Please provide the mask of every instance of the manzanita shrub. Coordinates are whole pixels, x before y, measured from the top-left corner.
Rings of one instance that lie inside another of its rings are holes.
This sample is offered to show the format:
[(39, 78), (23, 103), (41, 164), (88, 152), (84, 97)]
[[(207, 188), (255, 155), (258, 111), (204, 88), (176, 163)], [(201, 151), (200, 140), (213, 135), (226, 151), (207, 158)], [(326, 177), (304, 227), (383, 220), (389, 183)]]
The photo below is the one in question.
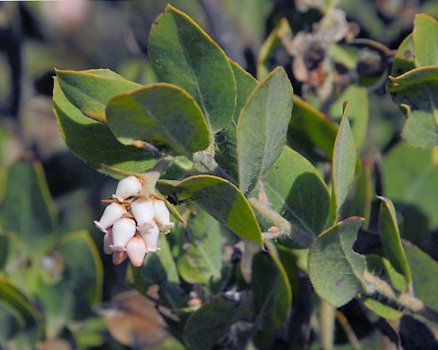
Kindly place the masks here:
[[(102, 216), (94, 222), (102, 233), (102, 247), (118, 265), (128, 258), (131, 264), (126, 277), (128, 285), (155, 302), (159, 312), (150, 307), (152, 317), (142, 314), (131, 315), (139, 326), (146, 322), (153, 330), (137, 327), (120, 332), (109, 312), (99, 310), (114, 337), (124, 344), (140, 348), (158, 344), (172, 335), (175, 348), (279, 349), (332, 348), (334, 343), (350, 342), (350, 348), (377, 348), (381, 337), (399, 347), (410, 325), (433, 339), (431, 330), (438, 322), (438, 264), (435, 253), (426, 250), (434, 244), (432, 232), (438, 228), (437, 202), (438, 90), (438, 22), (424, 13), (415, 16), (414, 29), (395, 52), (372, 40), (348, 39), (348, 30), (338, 30), (343, 17), (334, 9), (328, 10), (312, 34), (293, 33), (286, 20), (282, 18), (263, 44), (258, 58), (257, 79), (230, 58), (188, 15), (168, 5), (152, 26), (148, 40), (148, 55), (158, 82), (141, 85), (105, 68), (82, 71), (58, 70), (54, 79), (53, 108), (62, 136), (72, 152), (96, 170), (120, 181), (111, 198), (103, 198)], [(368, 88), (385, 83), (387, 92), (407, 116), (396, 145), (381, 159), (373, 153), (362, 153), (368, 137)], [(86, 244), (85, 232), (62, 236), (50, 251), (79, 261), (84, 253), (95, 257), (94, 247)], [(288, 75), (283, 67), (268, 66), (280, 46), (293, 58), (292, 74)], [(306, 50), (316, 46), (326, 54), (323, 60), (310, 63)], [(11, 219), (5, 223), (5, 230), (24, 230), (30, 239), (33, 231)], [(20, 306), (24, 320), (36, 323), (32, 307)], [(290, 76), (300, 85), (301, 96), (295, 95)], [(374, 70), (370, 58), (378, 59), (380, 69)], [(359, 323), (351, 316), (352, 309), (362, 318)], [(4, 283), (0, 292), (7, 296), (9, 285)], [(7, 191), (4, 200), (17, 197)], [(36, 171), (33, 165), (16, 165)]]

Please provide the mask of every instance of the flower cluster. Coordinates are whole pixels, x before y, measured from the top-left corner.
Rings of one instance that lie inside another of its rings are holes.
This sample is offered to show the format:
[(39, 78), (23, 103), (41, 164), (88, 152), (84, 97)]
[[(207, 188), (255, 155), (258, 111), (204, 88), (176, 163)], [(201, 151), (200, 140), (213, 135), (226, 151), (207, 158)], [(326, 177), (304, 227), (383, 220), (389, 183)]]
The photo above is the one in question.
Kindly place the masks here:
[(101, 231), (105, 233), (104, 240), (104, 253), (113, 255), (113, 262), (120, 265), (128, 256), (133, 266), (141, 266), (147, 252), (153, 252), (157, 251), (157, 244), (159, 232), (167, 233), (175, 226), (170, 220), (170, 215), (165, 203), (152, 194), (146, 193), (143, 189), (143, 183), (144, 179), (134, 176), (129, 176), (119, 181), (116, 191), (111, 202), (105, 209), (99, 221), (94, 222), (97, 228)]

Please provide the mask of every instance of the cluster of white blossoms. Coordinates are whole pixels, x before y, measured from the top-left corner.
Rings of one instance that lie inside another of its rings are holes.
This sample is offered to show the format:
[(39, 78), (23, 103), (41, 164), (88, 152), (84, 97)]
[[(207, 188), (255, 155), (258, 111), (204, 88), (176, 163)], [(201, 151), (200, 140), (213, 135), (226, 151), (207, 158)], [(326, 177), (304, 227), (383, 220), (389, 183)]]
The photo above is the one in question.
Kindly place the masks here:
[(148, 191), (143, 191), (143, 183), (144, 179), (134, 176), (129, 176), (119, 181), (116, 191), (111, 202), (105, 209), (99, 221), (94, 221), (97, 228), (105, 234), (103, 241), (104, 243), (104, 253), (113, 255), (113, 261), (116, 265), (120, 264), (128, 257), (133, 265), (138, 267), (142, 265), (146, 253), (157, 251), (157, 243), (160, 231), (167, 234), (174, 226), (174, 223), (170, 222), (170, 213), (166, 206), (165, 202), (159, 199)]

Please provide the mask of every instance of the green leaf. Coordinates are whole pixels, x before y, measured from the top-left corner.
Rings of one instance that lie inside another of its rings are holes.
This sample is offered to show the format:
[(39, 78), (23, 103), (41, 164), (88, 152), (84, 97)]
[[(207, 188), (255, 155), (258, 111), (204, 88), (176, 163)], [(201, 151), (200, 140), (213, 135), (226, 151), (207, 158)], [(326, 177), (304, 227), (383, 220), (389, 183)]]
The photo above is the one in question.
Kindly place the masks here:
[(185, 155), (191, 157), (193, 153), (207, 148), (209, 144), (209, 132), (207, 124), (198, 106), (191, 96), (177, 86), (165, 83), (155, 83), (140, 88), (125, 94), (118, 95), (111, 99), (106, 108), (107, 122), (112, 132), (120, 142), (126, 145), (141, 145), (141, 141), (168, 148), (176, 155)]
[(205, 210), (218, 221), (227, 227), (241, 238), (253, 241), (260, 245), (262, 241), (260, 228), (257, 222), (253, 211), (248, 202), (238, 188), (228, 181), (220, 177), (205, 175), (198, 175), (189, 177), (179, 182), (175, 183), (160, 181), (158, 188), (160, 192), (168, 195), (176, 193), (180, 199), (193, 199)]
[(279, 157), (273, 165), (265, 174), (263, 183), (270, 204), (273, 209), (279, 213), (293, 225), (293, 234), (294, 243), (302, 247), (308, 247), (324, 228), (327, 220), (329, 205), (329, 194), (325, 184), (317, 171), (309, 161), (286, 145)]
[(285, 270), (275, 256), (260, 252), (254, 256), (252, 264), (252, 279), (251, 283), (254, 296), (255, 326), (257, 331), (254, 340), (258, 349), (269, 349), (273, 342), (275, 333), (284, 323), (288, 317), (291, 304), (292, 295), (291, 290)]
[(362, 276), (365, 269), (366, 262), (364, 257), (354, 252), (352, 246), (356, 239), (356, 235), (363, 221), (363, 218), (353, 217), (342, 221), (329, 228), (319, 236), (310, 249), (308, 259), (308, 264), (309, 276), (315, 290), (320, 297), (335, 307), (339, 307), (347, 303), (362, 291)]
[(372, 254), (366, 256), (367, 265), (367, 269), (370, 274), (374, 275), (380, 279), (382, 279), (392, 286), (395, 289), (400, 292), (406, 291), (408, 285), (404, 276), (395, 270), (391, 263), (384, 257)]
[(194, 313), (190, 317), (187, 321), (184, 328), (184, 340), (189, 349), (198, 350), (212, 349), (221, 336), (227, 333), (233, 323), (240, 320), (249, 320), (249, 310), (250, 312), (249, 298), (244, 294), (242, 298), (238, 303), (228, 300), (221, 296), (217, 296), (212, 300), (204, 304)]
[(95, 69), (83, 71), (56, 70), (57, 79), (64, 94), (71, 103), (85, 115), (93, 119), (100, 121), (105, 121), (105, 107), (107, 103), (114, 95), (132, 90), (139, 87), (139, 84), (132, 82), (113, 72), (107, 69)]
[(65, 267), (63, 283), (67, 283), (69, 292), (73, 295), (72, 315), (76, 319), (81, 319), (89, 316), (93, 313), (91, 309), (91, 305), (100, 302), (101, 298), (103, 277), (103, 269), (99, 254), (94, 242), (87, 231), (77, 231), (65, 235), (57, 244), (56, 249), (61, 255), (64, 260)]
[(348, 116), (357, 149), (360, 149), (363, 145), (367, 132), (369, 114), (368, 93), (367, 88), (354, 85), (350, 85), (337, 99), (330, 107), (330, 114), (336, 121), (341, 120), (344, 101), (349, 101)]
[(385, 196), (392, 199), (402, 217), (400, 229), (403, 237), (415, 242), (422, 241), (422, 235), (438, 227), (438, 217), (435, 212), (438, 207), (438, 197), (433, 189), (438, 188), (438, 164), (433, 162), (430, 151), (418, 149), (405, 144), (400, 144), (391, 150), (385, 157), (383, 161), (382, 173), (383, 187)]
[(215, 280), (220, 279), (222, 262), (222, 254), (220, 224), (204, 211), (195, 210), (194, 215), (190, 217), (187, 224), (187, 228), (184, 233), (186, 240), (183, 244), (183, 250), (177, 261), (178, 270), (182, 278), (187, 282), (193, 284), (206, 284), (211, 280)]
[(396, 320), (400, 318), (403, 314), (404, 313), (400, 311), (371, 298), (368, 298), (364, 300), (364, 305), (378, 315), (388, 320)]
[(154, 69), (159, 80), (174, 84), (181, 87), (194, 97), (209, 121), (214, 132), (228, 126), (231, 122), (236, 102), (236, 85), (230, 63), (221, 48), (187, 15), (168, 4), (163, 12), (155, 21), (149, 35), (148, 46), (148, 52)]
[(264, 172), (270, 167), (280, 154), (285, 143), (289, 120), (291, 118), (293, 90), (286, 73), (283, 68), (277, 68), (261, 82), (254, 90), (248, 99), (240, 114), (237, 129), (237, 146), (239, 177), (239, 186), (243, 193), (246, 193), (252, 189), (260, 179)]
[(396, 54), (394, 57), (394, 62), (392, 66), (391, 72), (391, 76), (398, 76), (403, 74), (410, 70), (415, 69), (414, 52), (414, 45), (412, 32), (404, 39), (397, 50)]
[(346, 104), (343, 109), (343, 115), (336, 139), (333, 153), (332, 168), (332, 198), (335, 209), (338, 217), (340, 210), (346, 199), (355, 177), (357, 162), (357, 152), (351, 128), (347, 115), (348, 104)]
[[(14, 318), (20, 331), (31, 337), (35, 342), (43, 337), (44, 333), (44, 325), (42, 316), (20, 291), (16, 288), (4, 277), (0, 275), (0, 304), (6, 308)], [(0, 314), (3, 312), (0, 308)], [(0, 315), (2, 319), (4, 315)]]
[(215, 158), (219, 165), (237, 182), (238, 176), (237, 160), (236, 131), (235, 124), (237, 121), (242, 108), (251, 93), (257, 85), (257, 82), (254, 78), (235, 62), (230, 60), (236, 82), (237, 92), (237, 96), (236, 107), (233, 120), (233, 124), (216, 134), (216, 147), (218, 148), (215, 154)]
[(413, 289), (416, 297), (423, 301), (428, 306), (438, 311), (438, 293), (435, 292), (438, 290), (438, 279), (435, 277), (438, 276), (438, 262), (431, 257), (415, 245), (407, 243), (405, 249), (406, 254), (412, 274)]
[(413, 146), (423, 148), (431, 148), (438, 145), (438, 66), (428, 67), (417, 68), (397, 77), (389, 77), (388, 91), (391, 93), (394, 100), (404, 111), (408, 119), (405, 124), (402, 133), (403, 139)]
[[(330, 157), (331, 159), (337, 132), (337, 126), (325, 115), (297, 96), (294, 96), (293, 101), (294, 105), (288, 131), (288, 144), (301, 153), (307, 153), (314, 152), (314, 148), (317, 147)], [(303, 145), (307, 145), (310, 150), (303, 149)]]
[(398, 272), (404, 275), (407, 284), (409, 284), (411, 280), (411, 274), (404, 250), (402, 244), (397, 222), (396, 213), (393, 203), (388, 199), (384, 197), (377, 197), (381, 201), (380, 205), (379, 226), (380, 235), (382, 240), (383, 249), (387, 258), (395, 269)]
[(101, 165), (105, 164), (118, 169), (130, 172), (142, 173), (153, 166), (157, 160), (148, 152), (142, 149), (130, 146), (126, 146), (117, 141), (117, 140), (105, 124), (92, 120), (84, 115), (68, 101), (61, 89), (57, 78), (55, 78), (53, 105), (55, 115), (63, 138), (70, 150), (85, 162), (99, 171), (118, 178), (125, 176), (123, 175), (118, 176)]
[(438, 65), (438, 22), (433, 17), (426, 14), (418, 14), (415, 16), (413, 33), (414, 51), (415, 63), (416, 67)]
[(41, 164), (35, 161), (22, 160), (18, 161), (11, 165), (8, 172), (5, 197), (3, 202), (2, 219), (4, 230), (16, 233), (21, 239), (24, 244), (29, 250), (33, 250), (47, 244), (47, 240), (51, 240), (53, 231), (56, 223), (56, 217), (55, 210)]

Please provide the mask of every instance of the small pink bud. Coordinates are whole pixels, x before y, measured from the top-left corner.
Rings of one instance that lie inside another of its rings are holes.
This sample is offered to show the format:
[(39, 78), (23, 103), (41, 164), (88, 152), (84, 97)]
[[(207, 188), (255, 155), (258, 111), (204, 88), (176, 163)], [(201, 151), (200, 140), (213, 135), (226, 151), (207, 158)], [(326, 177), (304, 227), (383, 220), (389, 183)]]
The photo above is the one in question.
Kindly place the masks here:
[(159, 230), (158, 226), (154, 223), (149, 223), (142, 225), (138, 226), (138, 230), (145, 243), (147, 253), (148, 252), (153, 252), (157, 251), (157, 243), (159, 235)]
[(131, 210), (132, 214), (137, 222), (138, 225), (142, 225), (146, 223), (151, 223), (153, 219), (154, 215), (154, 209), (153, 202), (150, 200), (142, 199), (138, 199), (131, 204)]
[(103, 242), (103, 250), (105, 254), (110, 255), (112, 254), (112, 251), (111, 247), (113, 244), (112, 234), (111, 229), (108, 229), (108, 232), (104, 235)]
[(128, 256), (128, 254), (124, 251), (114, 251), (113, 254), (113, 259), (112, 259), (114, 264), (116, 265), (120, 265)]
[(130, 239), (134, 236), (136, 229), (136, 225), (134, 220), (129, 218), (122, 217), (121, 219), (117, 220), (114, 224), (112, 229), (113, 243), (111, 247), (112, 251), (119, 250), (124, 250), (126, 246)]
[(158, 200), (153, 201), (154, 207), (154, 218), (160, 229), (166, 232), (170, 231), (174, 226), (174, 224), (170, 222), (170, 215), (169, 210), (168, 210), (164, 201)]
[(126, 251), (131, 262), (133, 266), (138, 267), (142, 265), (146, 252), (146, 246), (144, 241), (142, 237), (135, 235), (128, 243), (126, 247)]
[(115, 195), (114, 196), (117, 200), (122, 201), (129, 197), (139, 195), (141, 191), (142, 187), (142, 183), (141, 183), (140, 179), (135, 176), (129, 176), (125, 178), (121, 180), (120, 180), (117, 186)]
[(99, 221), (94, 221), (95, 226), (101, 231), (105, 233), (107, 233), (107, 228), (111, 226), (126, 213), (126, 209), (121, 205), (117, 203), (112, 203), (106, 207)]

